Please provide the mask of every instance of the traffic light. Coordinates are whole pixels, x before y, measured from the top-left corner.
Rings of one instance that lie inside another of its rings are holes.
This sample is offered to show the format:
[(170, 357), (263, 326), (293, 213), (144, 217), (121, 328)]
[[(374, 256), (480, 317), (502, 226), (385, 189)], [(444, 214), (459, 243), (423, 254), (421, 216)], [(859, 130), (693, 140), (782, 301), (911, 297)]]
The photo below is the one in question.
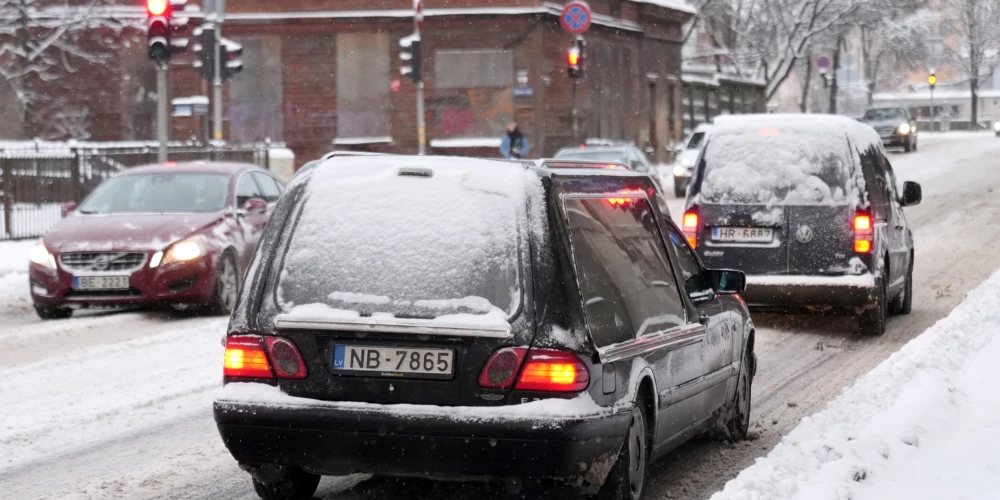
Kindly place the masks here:
[(151, 59), (159, 63), (166, 63), (175, 54), (183, 53), (188, 47), (188, 39), (182, 36), (188, 25), (188, 18), (174, 18), (175, 9), (186, 6), (187, 0), (146, 0), (146, 4), (148, 16), (148, 54)]
[(931, 89), (935, 87), (937, 80), (935, 73), (931, 73), (928, 77), (928, 82)]
[(586, 56), (586, 43), (582, 37), (578, 37), (574, 39), (573, 45), (567, 50), (567, 58), (568, 74), (571, 79), (578, 80), (584, 77)]
[(209, 24), (195, 29), (193, 35), (196, 42), (194, 46), (195, 58), (193, 66), (204, 79), (210, 81), (214, 81), (215, 59), (215, 43), (216, 31), (214, 25)]
[(400, 56), (404, 63), (400, 71), (403, 76), (408, 76), (412, 79), (414, 83), (420, 83), (422, 79), (421, 46), (421, 38), (419, 34), (415, 33), (405, 37), (400, 40), (401, 51)]
[(243, 71), (243, 65), (242, 61), (243, 47), (241, 44), (232, 41), (225, 38), (221, 38), (220, 43), (220, 52), (221, 62), (220, 69), (221, 75), (221, 80), (226, 81)]

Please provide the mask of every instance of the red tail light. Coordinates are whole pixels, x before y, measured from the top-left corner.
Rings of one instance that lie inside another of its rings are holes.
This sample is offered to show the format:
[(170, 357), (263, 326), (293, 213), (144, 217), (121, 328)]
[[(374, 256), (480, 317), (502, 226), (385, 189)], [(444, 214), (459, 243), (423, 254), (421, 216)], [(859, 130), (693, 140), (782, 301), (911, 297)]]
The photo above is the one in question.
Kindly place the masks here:
[(871, 252), (874, 235), (873, 221), (869, 214), (856, 214), (853, 225), (855, 237), (855, 253), (867, 253)]
[(307, 376), (307, 370), (303, 359), (296, 346), (289, 340), (283, 338), (273, 337), (267, 337), (266, 342), (271, 360), (273, 360), (275, 372), (279, 378), (294, 379), (305, 379)]
[(486, 388), (510, 388), (513, 384), (516, 375), (528, 350), (525, 348), (505, 348), (495, 352), (488, 361), (484, 367), (479, 380), (479, 386)]
[(699, 216), (697, 212), (693, 210), (689, 210), (684, 214), (682, 228), (690, 246), (693, 248), (697, 248), (698, 227), (699, 223)]
[(234, 336), (227, 338), (224, 362), (224, 376), (229, 377), (252, 378), (274, 378), (263, 343), (262, 338), (257, 336)]
[(586, 389), (589, 384), (589, 375), (586, 367), (578, 357), (568, 352), (545, 349), (532, 349), (528, 354), (525, 365), (517, 382), (515, 388), (519, 390), (534, 391), (563, 392), (578, 392)]

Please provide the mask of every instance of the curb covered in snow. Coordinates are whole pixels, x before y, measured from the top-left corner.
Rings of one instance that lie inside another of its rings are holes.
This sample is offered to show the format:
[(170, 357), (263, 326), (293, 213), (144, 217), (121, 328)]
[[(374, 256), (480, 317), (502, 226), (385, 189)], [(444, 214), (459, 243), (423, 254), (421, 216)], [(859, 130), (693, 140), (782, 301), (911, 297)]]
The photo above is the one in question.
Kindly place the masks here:
[[(903, 469), (920, 467), (919, 460), (927, 461), (935, 452), (922, 450), (922, 443), (942, 443), (965, 414), (977, 410), (968, 396), (975, 393), (984, 368), (989, 369), (995, 362), (990, 353), (1000, 352), (994, 332), (1000, 327), (1000, 271), (967, 295), (966, 300), (949, 314), (846, 389), (822, 411), (804, 419), (766, 456), (728, 482), (723, 490), (712, 496), (711, 500), (733, 500), (887, 498), (883, 495), (871, 496), (873, 489), (886, 486), (879, 481), (913, 474)], [(1000, 494), (1000, 488), (994, 487), (993, 494)], [(974, 498), (998, 498), (993, 495)]]

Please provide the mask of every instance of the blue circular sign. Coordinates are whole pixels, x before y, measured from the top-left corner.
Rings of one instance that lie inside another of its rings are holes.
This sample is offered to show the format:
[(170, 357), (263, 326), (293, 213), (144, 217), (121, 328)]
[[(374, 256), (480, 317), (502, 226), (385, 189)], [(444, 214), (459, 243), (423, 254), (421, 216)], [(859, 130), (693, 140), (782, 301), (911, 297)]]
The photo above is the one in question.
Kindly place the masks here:
[(581, 34), (587, 31), (591, 24), (591, 11), (589, 6), (584, 2), (573, 1), (567, 4), (564, 8), (561, 15), (561, 24), (566, 31), (572, 34)]

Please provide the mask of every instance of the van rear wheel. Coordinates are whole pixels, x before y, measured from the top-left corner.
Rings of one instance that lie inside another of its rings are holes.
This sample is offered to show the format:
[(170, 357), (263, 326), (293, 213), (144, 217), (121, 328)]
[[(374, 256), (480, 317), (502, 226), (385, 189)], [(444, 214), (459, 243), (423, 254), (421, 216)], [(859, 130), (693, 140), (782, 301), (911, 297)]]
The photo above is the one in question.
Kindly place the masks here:
[(887, 307), (886, 279), (883, 275), (876, 284), (877, 291), (875, 308), (865, 310), (859, 318), (859, 330), (861, 334), (874, 336), (878, 336), (884, 334), (886, 329)]
[(911, 263), (907, 273), (905, 285), (903, 291), (896, 297), (891, 305), (891, 312), (895, 314), (910, 314), (912, 310), (913, 284), (913, 264), (911, 258)]
[(306, 500), (312, 498), (318, 486), (320, 479), (319, 475), (313, 474), (296, 467), (283, 468), (281, 477), (265, 482), (253, 477), (253, 483), (255, 491), (262, 500)]

